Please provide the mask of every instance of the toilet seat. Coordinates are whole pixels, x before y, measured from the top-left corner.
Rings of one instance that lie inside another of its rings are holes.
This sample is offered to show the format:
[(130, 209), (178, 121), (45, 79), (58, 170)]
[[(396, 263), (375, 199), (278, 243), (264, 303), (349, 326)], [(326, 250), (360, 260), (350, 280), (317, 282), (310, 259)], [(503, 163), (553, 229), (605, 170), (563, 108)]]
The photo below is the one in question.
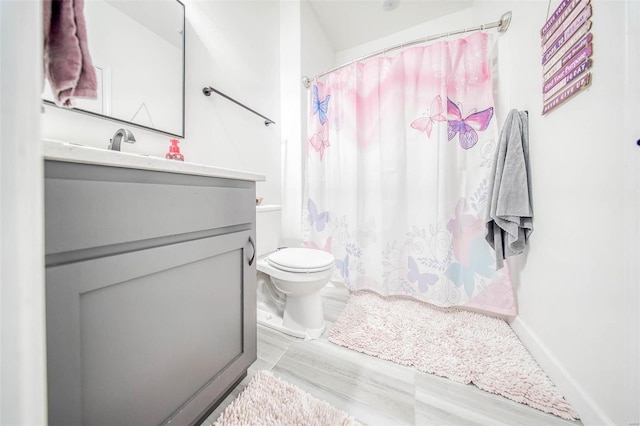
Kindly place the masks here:
[(324, 279), (329, 279), (334, 271), (334, 266), (332, 265), (327, 269), (317, 272), (307, 272), (298, 270), (294, 272), (286, 271), (271, 265), (267, 258), (264, 258), (257, 261), (257, 270), (277, 279), (286, 280), (293, 282), (296, 282), (302, 285)]
[(285, 248), (272, 254), (266, 259), (271, 267), (284, 271), (296, 273), (312, 273), (326, 271), (334, 267), (334, 257), (329, 253), (319, 250), (303, 248)]

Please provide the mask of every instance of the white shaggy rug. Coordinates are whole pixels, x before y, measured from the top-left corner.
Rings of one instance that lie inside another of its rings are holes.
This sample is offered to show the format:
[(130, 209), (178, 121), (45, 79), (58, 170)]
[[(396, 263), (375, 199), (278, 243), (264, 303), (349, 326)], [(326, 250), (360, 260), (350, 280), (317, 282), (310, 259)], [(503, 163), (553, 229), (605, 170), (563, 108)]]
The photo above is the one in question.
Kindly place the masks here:
[(564, 398), (521, 343), (511, 328), (505, 321), (476, 313), (450, 308), (439, 308), (419, 301), (398, 297), (383, 297), (374, 293), (363, 291), (352, 294), (344, 310), (329, 333), (329, 341), (342, 346), (400, 364), (414, 367), (421, 371), (447, 378), (465, 384), (473, 383), (479, 388), (569, 420), (577, 419), (578, 415)]
[(216, 426), (263, 425), (331, 425), (354, 426), (361, 425), (346, 413), (337, 409), (325, 402), (317, 399), (301, 389), (278, 378), (266, 370), (262, 370), (255, 374), (243, 392), (227, 407), (214, 424)]

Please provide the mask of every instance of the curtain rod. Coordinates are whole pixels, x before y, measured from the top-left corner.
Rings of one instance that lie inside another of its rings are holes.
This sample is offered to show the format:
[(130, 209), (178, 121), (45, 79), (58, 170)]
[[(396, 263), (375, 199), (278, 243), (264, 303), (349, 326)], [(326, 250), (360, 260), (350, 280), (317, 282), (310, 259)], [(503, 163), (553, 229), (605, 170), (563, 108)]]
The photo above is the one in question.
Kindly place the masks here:
[(497, 28), (500, 33), (506, 32), (511, 22), (512, 12), (508, 11), (501, 16), (499, 21), (480, 25), (475, 27), (467, 28), (429, 36), (419, 39), (400, 44), (378, 51), (371, 53), (352, 61), (331, 69), (322, 73), (318, 74), (312, 78), (303, 75), (302, 82), (307, 89), (311, 86), (311, 82), (316, 79), (332, 73), (360, 61), (368, 59), (377, 56), (385, 54), (390, 51), (400, 49), (409, 46), (423, 43), (446, 37), (453, 35), (482, 30), (494, 28)]

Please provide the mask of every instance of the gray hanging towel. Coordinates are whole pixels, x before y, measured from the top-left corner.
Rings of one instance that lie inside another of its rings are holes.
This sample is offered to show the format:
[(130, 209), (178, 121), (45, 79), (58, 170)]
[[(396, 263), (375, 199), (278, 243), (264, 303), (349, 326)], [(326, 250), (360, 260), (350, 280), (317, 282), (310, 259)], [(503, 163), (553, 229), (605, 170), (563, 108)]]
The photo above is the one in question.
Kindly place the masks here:
[(501, 269), (504, 265), (503, 259), (523, 253), (529, 237), (533, 230), (533, 216), (530, 185), (529, 162), (528, 119), (527, 113), (511, 110), (505, 121), (496, 150), (496, 154), (491, 176), (488, 195), (487, 218), (487, 231), (486, 240), (496, 251), (496, 270)]

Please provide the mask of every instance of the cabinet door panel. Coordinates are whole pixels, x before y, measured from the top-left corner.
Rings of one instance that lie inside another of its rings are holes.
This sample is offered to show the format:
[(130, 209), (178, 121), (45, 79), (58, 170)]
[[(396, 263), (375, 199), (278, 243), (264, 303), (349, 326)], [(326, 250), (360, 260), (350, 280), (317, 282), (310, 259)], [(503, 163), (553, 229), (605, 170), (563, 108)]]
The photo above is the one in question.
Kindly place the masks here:
[(158, 424), (172, 417), (198, 395), (207, 393), (218, 377), (227, 373), (235, 378), (242, 367), (246, 368), (255, 358), (255, 342), (246, 335), (245, 328), (248, 316), (253, 317), (246, 309), (255, 309), (255, 303), (246, 297), (256, 290), (246, 288), (248, 274), (255, 273), (255, 266), (249, 266), (246, 260), (252, 256), (252, 249), (245, 250), (251, 232), (246, 231), (65, 265), (47, 268), (47, 302), (50, 416), (50, 424)]

